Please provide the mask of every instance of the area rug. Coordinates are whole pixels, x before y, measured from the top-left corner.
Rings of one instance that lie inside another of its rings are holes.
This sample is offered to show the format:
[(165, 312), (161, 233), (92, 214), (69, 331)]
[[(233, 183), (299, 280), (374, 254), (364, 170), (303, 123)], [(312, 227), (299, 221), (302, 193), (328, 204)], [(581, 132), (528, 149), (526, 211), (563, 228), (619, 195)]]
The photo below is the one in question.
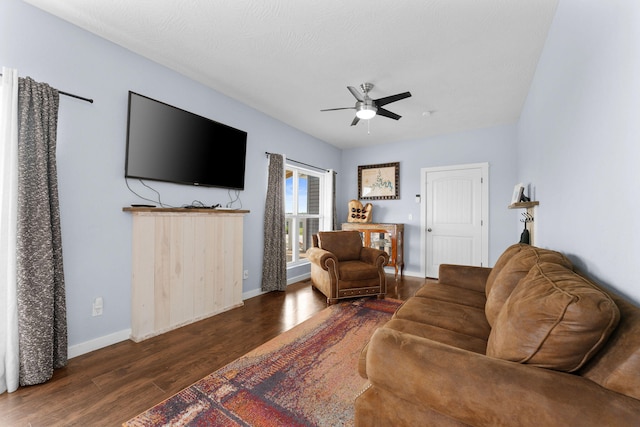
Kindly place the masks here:
[(271, 340), (143, 413), (124, 423), (124, 427), (178, 426), (349, 426), (354, 424), (354, 399), (366, 383), (357, 372), (358, 359), (362, 348), (376, 328), (388, 321), (401, 302), (396, 300), (363, 298), (340, 303), (330, 306), (299, 325)]

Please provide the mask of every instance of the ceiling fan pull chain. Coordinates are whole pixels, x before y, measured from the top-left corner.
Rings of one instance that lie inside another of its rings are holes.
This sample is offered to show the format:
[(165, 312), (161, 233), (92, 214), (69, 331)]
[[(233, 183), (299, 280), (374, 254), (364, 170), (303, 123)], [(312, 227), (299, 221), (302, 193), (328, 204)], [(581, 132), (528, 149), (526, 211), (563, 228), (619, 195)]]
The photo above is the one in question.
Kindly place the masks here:
[(370, 135), (370, 124), (371, 120), (367, 120), (367, 134)]

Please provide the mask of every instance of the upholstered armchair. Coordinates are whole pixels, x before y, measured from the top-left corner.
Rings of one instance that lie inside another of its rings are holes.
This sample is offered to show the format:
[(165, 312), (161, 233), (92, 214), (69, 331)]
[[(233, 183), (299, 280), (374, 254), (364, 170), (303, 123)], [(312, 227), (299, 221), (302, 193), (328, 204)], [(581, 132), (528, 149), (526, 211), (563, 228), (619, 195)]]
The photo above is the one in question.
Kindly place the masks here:
[(381, 250), (363, 246), (362, 238), (358, 231), (325, 231), (313, 236), (313, 246), (308, 249), (306, 253), (307, 257), (311, 263), (311, 278), (313, 286), (326, 296), (328, 304), (334, 304), (338, 299), (357, 297), (369, 295), (375, 295), (379, 298), (384, 298), (386, 291), (386, 280), (384, 268), (389, 259), (388, 254)]

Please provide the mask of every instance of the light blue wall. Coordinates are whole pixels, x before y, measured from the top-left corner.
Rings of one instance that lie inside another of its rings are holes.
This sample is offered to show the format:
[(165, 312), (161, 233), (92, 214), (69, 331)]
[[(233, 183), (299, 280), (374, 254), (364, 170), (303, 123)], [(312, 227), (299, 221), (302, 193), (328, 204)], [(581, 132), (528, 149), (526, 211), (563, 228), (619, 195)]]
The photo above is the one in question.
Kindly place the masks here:
[[(263, 221), (267, 163), (265, 151), (283, 153), (294, 159), (340, 171), (341, 151), (180, 75), (17, 0), (1, 0), (0, 5), (0, 65), (18, 69), (20, 76), (30, 76), (62, 90), (95, 99), (94, 105), (61, 95), (58, 136), (58, 165), (70, 346), (124, 332), (130, 328), (131, 218), (121, 207), (143, 202), (127, 190), (124, 177), (128, 90), (132, 90), (248, 132), (246, 190), (241, 193), (243, 208), (252, 211), (245, 217), (243, 262), (250, 275), (243, 285), (245, 296), (259, 293), (262, 264)], [(163, 203), (178, 206), (199, 200), (207, 204), (225, 203), (230, 199), (226, 190), (200, 188), (161, 183), (151, 183), (162, 195)], [(99, 295), (104, 298), (104, 316), (92, 317), (91, 302)], [(148, 196), (154, 196), (136, 181), (131, 181), (132, 187)], [(213, 161), (225, 162), (221, 151), (220, 158)]]
[(400, 162), (400, 200), (373, 200), (373, 222), (405, 223), (405, 270), (414, 273), (420, 272), (421, 240), (420, 205), (415, 202), (415, 195), (421, 192), (421, 169), (425, 168), (474, 163), (489, 163), (489, 231), (489, 264), (493, 265), (497, 258), (507, 246), (519, 241), (519, 233), (513, 224), (517, 215), (517, 211), (507, 210), (516, 177), (515, 156), (516, 129), (515, 125), (490, 128), (414, 141), (388, 144), (379, 147), (350, 149), (343, 152), (342, 165), (343, 174), (340, 178), (341, 192), (338, 204), (338, 222), (346, 222), (349, 200), (358, 198), (357, 177), (357, 169), (358, 165)]
[(635, 300), (640, 301), (640, 207), (640, 165), (640, 3), (636, 0), (561, 0), (518, 127), (518, 174), (521, 181), (531, 184), (540, 203), (536, 220), (540, 245), (564, 251), (580, 267), (601, 283), (617, 289)]
[[(245, 219), (243, 263), (251, 275), (242, 288), (246, 297), (259, 293), (262, 258), (262, 228), (267, 162), (264, 151), (281, 152), (294, 159), (338, 171), (338, 221), (346, 219), (348, 201), (357, 195), (357, 165), (400, 161), (401, 200), (376, 202), (375, 221), (406, 223), (408, 228), (406, 247), (407, 270), (419, 271), (419, 207), (413, 199), (420, 191), (420, 168), (488, 161), (490, 182), (490, 265), (519, 235), (518, 211), (506, 210), (515, 182), (531, 183), (541, 203), (536, 220), (540, 245), (566, 251), (593, 275), (640, 300), (637, 282), (640, 229), (634, 216), (640, 205), (634, 190), (639, 181), (640, 73), (640, 4), (633, 0), (562, 0), (520, 123), (476, 131), (343, 152), (180, 75), (17, 0), (1, 0), (0, 11), (0, 65), (17, 68), (21, 76), (30, 76), (66, 91), (94, 98), (94, 105), (61, 96), (58, 138), (58, 157), (70, 344), (74, 346), (126, 331), (130, 326), (131, 218), (121, 208), (140, 201), (127, 190), (123, 175), (128, 90), (132, 90), (249, 132), (246, 189), (241, 195), (244, 208), (252, 211)], [(210, 204), (227, 202), (227, 191), (153, 183), (168, 204), (181, 205), (197, 199)], [(91, 317), (91, 302), (96, 295), (104, 297), (104, 316)], [(133, 181), (136, 190), (146, 191)]]

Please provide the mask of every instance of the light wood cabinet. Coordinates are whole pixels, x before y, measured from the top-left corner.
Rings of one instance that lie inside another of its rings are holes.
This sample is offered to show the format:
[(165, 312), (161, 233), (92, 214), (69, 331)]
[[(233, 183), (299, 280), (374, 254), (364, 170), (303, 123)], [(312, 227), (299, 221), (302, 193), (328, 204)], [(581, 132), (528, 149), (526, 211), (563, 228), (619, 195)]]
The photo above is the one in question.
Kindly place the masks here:
[(128, 208), (122, 209), (133, 214), (132, 257), (131, 318), (131, 339), (137, 342), (242, 305), (243, 264), (243, 216), (249, 211), (238, 211), (202, 209)]
[(387, 265), (395, 268), (395, 277), (397, 278), (399, 271), (402, 278), (404, 264), (403, 257), (403, 240), (404, 224), (364, 223), (342, 223), (342, 230), (357, 230), (362, 234), (364, 246), (376, 248), (386, 251), (389, 255), (389, 261)]

